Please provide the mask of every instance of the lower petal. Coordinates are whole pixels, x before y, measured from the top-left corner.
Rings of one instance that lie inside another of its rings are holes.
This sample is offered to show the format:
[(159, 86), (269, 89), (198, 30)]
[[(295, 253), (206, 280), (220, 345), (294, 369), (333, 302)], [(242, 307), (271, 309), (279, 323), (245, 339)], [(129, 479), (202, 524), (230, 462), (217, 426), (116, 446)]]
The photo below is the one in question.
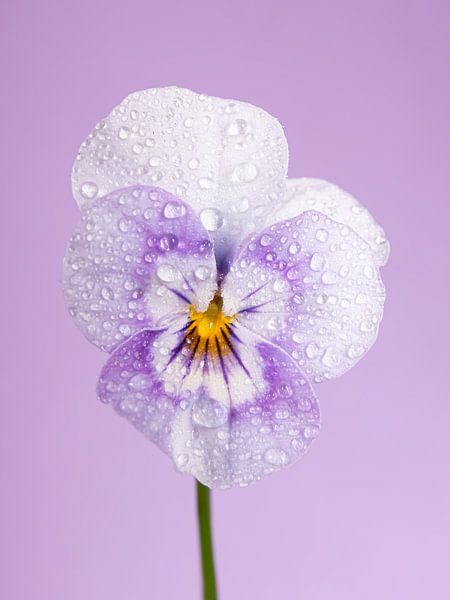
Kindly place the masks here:
[(296, 461), (307, 449), (319, 431), (320, 421), (319, 406), (313, 390), (292, 359), (282, 351), (270, 344), (248, 336), (244, 338), (236, 334), (240, 341), (235, 343), (237, 356), (230, 353), (227, 361), (227, 375), (218, 367), (206, 369), (204, 360), (196, 364), (197, 375), (191, 363), (186, 370), (186, 353), (178, 352), (176, 358), (167, 350), (170, 345), (175, 349), (180, 332), (175, 329), (160, 331), (147, 330), (137, 334), (116, 350), (103, 369), (98, 386), (100, 400), (112, 404), (115, 409), (172, 458), (178, 470), (190, 473), (208, 487), (224, 488), (248, 485), (271, 473)]

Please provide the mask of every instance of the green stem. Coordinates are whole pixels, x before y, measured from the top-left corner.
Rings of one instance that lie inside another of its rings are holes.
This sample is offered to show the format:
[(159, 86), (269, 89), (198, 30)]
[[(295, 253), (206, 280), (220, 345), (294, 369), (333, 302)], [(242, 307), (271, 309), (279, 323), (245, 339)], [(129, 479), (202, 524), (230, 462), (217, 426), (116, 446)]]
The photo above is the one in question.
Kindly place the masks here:
[(203, 600), (217, 600), (216, 582), (214, 561), (212, 537), (211, 522), (210, 497), (210, 489), (197, 481), (197, 508), (201, 554), (203, 582)]

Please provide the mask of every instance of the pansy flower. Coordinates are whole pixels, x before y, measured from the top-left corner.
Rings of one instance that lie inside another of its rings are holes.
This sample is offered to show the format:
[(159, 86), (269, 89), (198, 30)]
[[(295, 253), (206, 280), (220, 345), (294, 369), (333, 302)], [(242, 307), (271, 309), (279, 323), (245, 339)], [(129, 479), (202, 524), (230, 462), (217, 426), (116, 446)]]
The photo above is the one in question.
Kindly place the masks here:
[(384, 233), (365, 208), (350, 195), (326, 181), (314, 179), (287, 179), (288, 148), (280, 123), (263, 110), (248, 104), (201, 95), (173, 86), (131, 94), (95, 127), (80, 149), (73, 170), (73, 192), (82, 210), (82, 219), (69, 244), (64, 264), (64, 284), (67, 304), (74, 319), (88, 339), (110, 355), (99, 378), (98, 395), (170, 456), (178, 469), (191, 474), (208, 487), (246, 486), (300, 458), (318, 435), (320, 424), (319, 406), (312, 384), (339, 376), (353, 366), (373, 344), (382, 315), (385, 292), (378, 270), (387, 260), (389, 249)]

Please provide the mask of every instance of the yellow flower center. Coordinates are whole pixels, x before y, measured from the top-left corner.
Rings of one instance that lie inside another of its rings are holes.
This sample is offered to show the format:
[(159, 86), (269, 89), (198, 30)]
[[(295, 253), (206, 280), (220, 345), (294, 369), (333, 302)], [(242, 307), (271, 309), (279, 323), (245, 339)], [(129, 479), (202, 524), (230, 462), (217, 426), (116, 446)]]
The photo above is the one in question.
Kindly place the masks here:
[(187, 331), (186, 338), (187, 342), (192, 348), (197, 359), (206, 353), (210, 356), (224, 355), (231, 351), (230, 332), (230, 326), (235, 317), (225, 316), (222, 310), (223, 302), (218, 292), (209, 305), (206, 311), (200, 313), (192, 304), (189, 308), (190, 312), (190, 324)]

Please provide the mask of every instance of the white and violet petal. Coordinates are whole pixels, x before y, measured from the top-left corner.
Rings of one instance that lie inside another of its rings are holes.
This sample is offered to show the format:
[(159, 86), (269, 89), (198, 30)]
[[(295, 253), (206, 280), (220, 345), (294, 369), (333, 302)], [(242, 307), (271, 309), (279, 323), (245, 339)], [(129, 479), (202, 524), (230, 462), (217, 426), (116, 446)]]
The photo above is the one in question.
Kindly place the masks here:
[(372, 250), (366, 242), (347, 226), (336, 222), (319, 212), (308, 211), (293, 219), (276, 223), (252, 237), (244, 243), (223, 283), (222, 293), (224, 314), (236, 314), (240, 324), (265, 339), (269, 340), (285, 350), (297, 363), (306, 376), (318, 381), (339, 376), (355, 364), (375, 341), (382, 316), (385, 293)]
[(180, 313), (187, 314), (187, 305), (194, 303), (201, 309), (206, 309), (216, 290), (216, 266), (211, 239), (189, 205), (159, 188), (135, 186), (113, 192), (92, 202), (82, 214), (82, 220), (69, 243), (64, 261), (63, 278), (66, 303), (77, 324), (90, 341), (107, 351), (111, 351), (123, 341), (144, 327), (161, 327)]
[(384, 230), (376, 222), (367, 209), (350, 194), (336, 185), (321, 179), (306, 178), (288, 179), (286, 183), (286, 193), (284, 203), (275, 209), (266, 222), (266, 226), (288, 219), (292, 219), (309, 210), (314, 210), (322, 213), (334, 220), (350, 227), (368, 243), (373, 253), (377, 266), (383, 266), (388, 260), (390, 248)]
[(73, 193), (81, 207), (87, 207), (95, 197), (102, 196), (118, 188), (136, 184), (156, 185), (186, 200), (194, 209), (214, 239), (217, 253), (222, 255), (247, 234), (261, 227), (270, 211), (283, 200), (288, 158), (288, 150), (282, 127), (277, 120), (260, 108), (243, 102), (212, 97), (176, 87), (147, 89), (130, 94), (103, 120), (96, 126), (80, 148), (72, 173)]
[[(248, 485), (271, 473), (292, 463), (304, 453), (318, 434), (320, 425), (319, 407), (314, 392), (292, 359), (273, 345), (259, 341), (243, 331), (243, 336), (236, 344), (239, 360), (230, 352), (227, 359), (226, 376), (217, 354), (192, 360), (192, 348), (178, 350), (181, 331), (174, 328), (164, 331), (142, 331), (126, 342), (114, 352), (103, 369), (98, 386), (98, 393), (101, 400), (112, 405), (117, 412), (129, 420), (133, 425), (171, 457), (179, 470), (191, 474), (207, 486), (221, 488)], [(234, 377), (241, 380), (248, 379), (248, 389), (243, 393), (229, 382)], [(195, 375), (198, 370), (205, 373), (205, 377)]]

